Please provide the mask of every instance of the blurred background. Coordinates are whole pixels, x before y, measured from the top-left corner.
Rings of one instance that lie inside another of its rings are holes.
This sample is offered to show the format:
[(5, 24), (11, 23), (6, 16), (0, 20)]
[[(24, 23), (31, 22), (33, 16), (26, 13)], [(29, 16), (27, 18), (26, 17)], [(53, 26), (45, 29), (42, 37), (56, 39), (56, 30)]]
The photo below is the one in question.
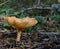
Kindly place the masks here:
[[(60, 0), (0, 0), (0, 15), (14, 15), (19, 18), (22, 18), (27, 16), (31, 17), (35, 17), (38, 21), (39, 22), (36, 26), (32, 27), (31, 29), (31, 27), (25, 30), (28, 31), (32, 31), (39, 30), (50, 31), (57, 32), (58, 31), (59, 33), (60, 29)], [(35, 28), (35, 30), (33, 29), (32, 28)], [(5, 22), (4, 25), (5, 27)]]
[[(7, 48), (12, 47), (10, 48), (15, 47), (21, 47), (23, 49), (60, 49), (60, 0), (0, 0), (0, 17), (7, 16), (5, 15), (12, 16), (16, 16), (18, 18), (22, 18), (27, 16), (36, 18), (38, 22), (39, 23), (35, 25), (35, 26), (24, 29), (22, 34), (21, 41), (18, 43), (16, 43), (16, 35), (17, 31), (16, 28), (15, 28), (11, 26), (6, 22), (2, 20), (0, 20), (0, 49), (8, 49), (3, 47), (9, 47)], [(19, 48), (15, 48), (13, 49), (17, 49)]]

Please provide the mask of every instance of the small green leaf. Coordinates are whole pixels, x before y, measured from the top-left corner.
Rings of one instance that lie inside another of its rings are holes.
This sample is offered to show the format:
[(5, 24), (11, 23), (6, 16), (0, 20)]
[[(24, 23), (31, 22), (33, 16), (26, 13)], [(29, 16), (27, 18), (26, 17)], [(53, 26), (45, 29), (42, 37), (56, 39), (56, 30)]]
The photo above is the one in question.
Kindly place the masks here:
[(8, 23), (7, 22), (3, 22), (2, 25), (3, 26), (8, 26)]

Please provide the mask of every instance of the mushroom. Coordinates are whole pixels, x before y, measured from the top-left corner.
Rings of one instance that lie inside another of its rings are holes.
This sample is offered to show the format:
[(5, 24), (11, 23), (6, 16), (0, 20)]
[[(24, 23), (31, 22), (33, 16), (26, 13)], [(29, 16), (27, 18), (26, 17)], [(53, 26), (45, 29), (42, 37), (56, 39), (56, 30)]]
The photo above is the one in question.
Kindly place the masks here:
[(29, 27), (33, 26), (33, 25), (37, 24), (38, 21), (34, 18), (27, 17), (23, 18), (17, 18), (13, 16), (11, 17), (4, 17), (4, 19), (7, 23), (8, 21), (8, 25), (9, 24), (12, 26), (16, 27), (17, 31), (18, 30), (16, 42), (17, 40), (19, 43), (21, 35), (23, 29)]

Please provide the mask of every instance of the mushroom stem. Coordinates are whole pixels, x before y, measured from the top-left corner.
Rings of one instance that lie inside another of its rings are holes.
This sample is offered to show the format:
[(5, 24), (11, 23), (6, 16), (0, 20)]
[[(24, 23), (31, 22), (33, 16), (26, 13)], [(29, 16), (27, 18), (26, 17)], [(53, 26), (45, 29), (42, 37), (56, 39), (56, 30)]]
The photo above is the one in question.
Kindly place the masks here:
[(17, 40), (15, 41), (19, 42), (20, 40), (22, 31), (20, 31), (22, 30), (18, 31), (17, 36)]

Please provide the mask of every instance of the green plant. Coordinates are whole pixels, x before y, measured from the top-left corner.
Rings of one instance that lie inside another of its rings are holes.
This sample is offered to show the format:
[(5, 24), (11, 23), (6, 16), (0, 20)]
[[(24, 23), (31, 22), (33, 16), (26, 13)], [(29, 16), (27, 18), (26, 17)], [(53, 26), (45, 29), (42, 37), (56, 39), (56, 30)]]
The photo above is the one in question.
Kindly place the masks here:
[(8, 26), (9, 26), (7, 22), (3, 22), (2, 25), (3, 27)]

